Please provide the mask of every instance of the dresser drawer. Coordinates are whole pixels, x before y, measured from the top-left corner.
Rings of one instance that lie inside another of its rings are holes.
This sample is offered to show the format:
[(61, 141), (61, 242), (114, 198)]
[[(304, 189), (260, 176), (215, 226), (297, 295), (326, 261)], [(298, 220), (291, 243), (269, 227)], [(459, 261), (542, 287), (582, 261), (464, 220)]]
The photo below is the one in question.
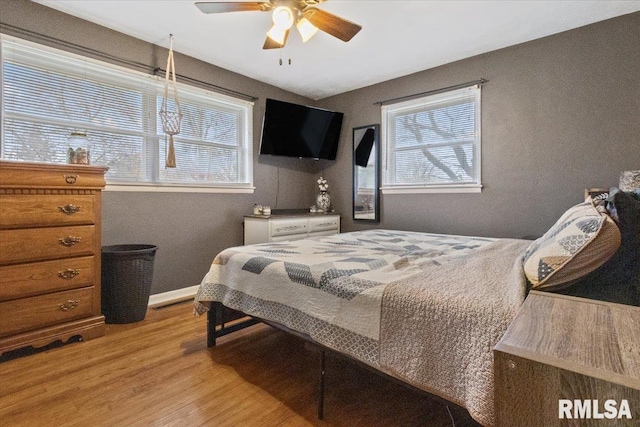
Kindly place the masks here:
[(304, 239), (308, 237), (308, 233), (304, 233), (302, 234), (295, 234), (285, 235), (273, 237), (270, 240), (270, 242), (279, 242), (292, 241)]
[(87, 257), (71, 258), (59, 260), (4, 266), (0, 266), (0, 301), (4, 301), (43, 294), (89, 286), (93, 285), (95, 267), (94, 266), (94, 256)]
[(0, 230), (0, 265), (70, 257), (84, 255), (92, 255), (95, 247), (95, 226), (77, 226), (6, 230)]
[(103, 188), (105, 184), (104, 174), (108, 168), (91, 166), (52, 164), (43, 165), (43, 164), (20, 162), (3, 162), (2, 168), (0, 168), (0, 187), (7, 188), (37, 188), (41, 189), (50, 188), (66, 188), (70, 189), (77, 188)]
[(335, 230), (337, 234), (339, 230), (339, 216), (327, 216), (325, 217), (313, 217), (309, 219), (309, 233), (324, 231)]
[(271, 237), (279, 236), (295, 234), (308, 233), (308, 218), (302, 219), (276, 219), (272, 220), (270, 224), (271, 228)]
[(323, 231), (311, 233), (309, 233), (307, 237), (310, 238), (320, 237), (324, 236), (328, 236), (338, 234), (338, 231), (336, 230), (326, 230), (328, 231)]
[(81, 318), (92, 316), (94, 287), (88, 287), (79, 289), (59, 292), (43, 295), (4, 302), (0, 302), (0, 336), (10, 335)]
[(0, 195), (0, 228), (25, 228), (35, 226), (83, 224), (95, 224), (95, 199), (93, 195)]

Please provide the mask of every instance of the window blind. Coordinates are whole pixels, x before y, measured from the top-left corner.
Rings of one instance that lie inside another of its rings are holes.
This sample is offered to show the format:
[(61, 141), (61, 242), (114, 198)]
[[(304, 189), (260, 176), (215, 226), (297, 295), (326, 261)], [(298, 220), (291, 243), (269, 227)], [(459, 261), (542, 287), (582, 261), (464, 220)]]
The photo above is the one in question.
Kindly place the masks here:
[(162, 100), (163, 80), (127, 69), (10, 37), (4, 36), (0, 39), (2, 64), (2, 158), (66, 163), (67, 138), (73, 130), (86, 131), (91, 145), (91, 164), (109, 166), (107, 183), (128, 184), (170, 184), (195, 186), (252, 186), (252, 154), (251, 103), (180, 84), (178, 89), (183, 113), (181, 132), (176, 138), (177, 169), (164, 169), (166, 141), (158, 115)]
[(480, 186), (480, 87), (471, 87), (438, 94), (382, 107), (383, 123), (383, 187), (408, 187), (423, 188), (449, 186)]

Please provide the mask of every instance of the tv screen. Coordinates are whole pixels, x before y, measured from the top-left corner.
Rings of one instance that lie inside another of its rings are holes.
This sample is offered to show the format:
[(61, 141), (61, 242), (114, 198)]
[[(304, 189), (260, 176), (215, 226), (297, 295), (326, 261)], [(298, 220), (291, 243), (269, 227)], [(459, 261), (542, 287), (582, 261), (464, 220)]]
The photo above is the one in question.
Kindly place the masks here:
[(343, 117), (343, 113), (299, 105), (271, 99), (267, 99), (261, 139), (260, 154), (305, 158), (324, 159), (335, 160)]

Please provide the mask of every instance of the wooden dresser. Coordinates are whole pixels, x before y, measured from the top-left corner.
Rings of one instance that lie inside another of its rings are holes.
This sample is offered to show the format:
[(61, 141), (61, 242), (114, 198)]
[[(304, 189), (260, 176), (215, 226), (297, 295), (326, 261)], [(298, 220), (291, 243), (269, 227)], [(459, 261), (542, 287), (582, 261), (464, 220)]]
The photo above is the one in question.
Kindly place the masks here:
[[(537, 291), (531, 291), (521, 309), (494, 350), (495, 394), (497, 426), (557, 427), (564, 426), (640, 426), (640, 307), (630, 306)], [(623, 407), (622, 399), (628, 403), (631, 418), (623, 417), (613, 419), (603, 418), (606, 401), (615, 401), (617, 410)], [(591, 405), (589, 415), (583, 408)], [(581, 414), (576, 399), (583, 410)]]
[(0, 353), (27, 346), (39, 347), (58, 340), (65, 342), (76, 335), (85, 340), (104, 335), (104, 318), (101, 314), (100, 288), (101, 234), (101, 192), (105, 184), (104, 174), (108, 168), (89, 166), (0, 161)]

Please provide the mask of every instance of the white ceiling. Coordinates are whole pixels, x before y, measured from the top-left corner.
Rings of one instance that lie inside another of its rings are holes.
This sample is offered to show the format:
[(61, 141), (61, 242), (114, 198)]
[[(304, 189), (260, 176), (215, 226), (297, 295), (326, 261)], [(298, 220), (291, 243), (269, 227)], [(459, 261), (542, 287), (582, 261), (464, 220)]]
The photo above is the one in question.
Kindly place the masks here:
[[(168, 47), (170, 33), (174, 34), (174, 50), (224, 68), (316, 100), (483, 53), (632, 12), (640, 10), (640, 0), (624, 1), (550, 1), (469, 1), (329, 0), (318, 7), (362, 25), (363, 29), (347, 44), (320, 31), (304, 45), (297, 32), (293, 30), (285, 49), (262, 50), (265, 34), (271, 24), (271, 14), (260, 12), (239, 12), (205, 15), (195, 7), (194, 0), (33, 0), (47, 6), (158, 45)], [(177, 71), (180, 75), (180, 64), (176, 63)]]

